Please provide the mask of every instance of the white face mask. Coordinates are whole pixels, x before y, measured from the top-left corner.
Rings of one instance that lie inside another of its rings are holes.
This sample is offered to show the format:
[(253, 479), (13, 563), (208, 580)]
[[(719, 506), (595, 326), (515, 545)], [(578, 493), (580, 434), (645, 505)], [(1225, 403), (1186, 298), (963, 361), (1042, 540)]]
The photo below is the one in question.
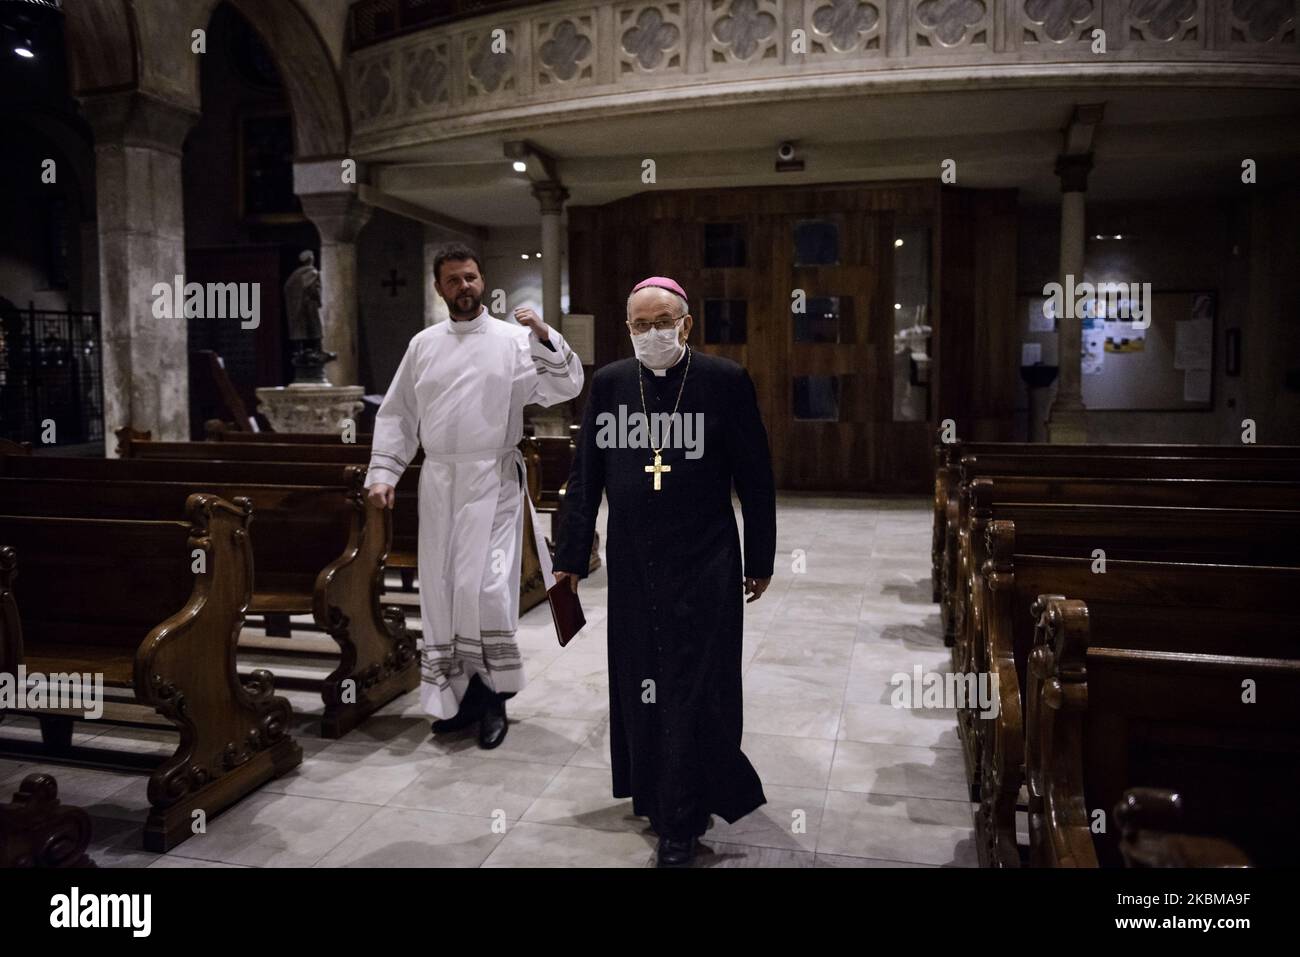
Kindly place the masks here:
[(663, 369), (669, 367), (679, 359), (682, 352), (682, 346), (679, 340), (680, 330), (685, 317), (671, 329), (665, 330), (650, 329), (644, 333), (631, 335), (636, 358), (651, 369)]

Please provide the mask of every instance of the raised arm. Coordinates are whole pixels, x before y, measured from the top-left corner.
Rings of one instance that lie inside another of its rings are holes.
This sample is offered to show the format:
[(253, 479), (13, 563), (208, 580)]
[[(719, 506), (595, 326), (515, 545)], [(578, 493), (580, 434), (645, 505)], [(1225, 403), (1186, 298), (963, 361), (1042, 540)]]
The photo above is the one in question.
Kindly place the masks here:
[(522, 307), (515, 312), (516, 321), (529, 330), (526, 355), (521, 356), (517, 376), (525, 380), (525, 404), (553, 405), (580, 395), (584, 381), (584, 373), (580, 359), (560, 333), (543, 322), (534, 310)]

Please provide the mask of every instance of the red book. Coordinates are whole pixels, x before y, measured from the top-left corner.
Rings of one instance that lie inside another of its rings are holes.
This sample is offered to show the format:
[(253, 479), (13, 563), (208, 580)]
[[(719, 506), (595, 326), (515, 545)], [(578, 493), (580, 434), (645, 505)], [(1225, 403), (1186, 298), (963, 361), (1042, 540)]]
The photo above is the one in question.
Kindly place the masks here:
[(527, 491), (524, 491), (525, 507), (534, 532), (534, 542), (543, 580), (547, 586), (547, 596), (560, 646), (564, 647), (585, 626), (586, 622), (579, 599), (567, 581), (556, 582), (552, 570), (552, 560), (542, 527)]
[(578, 597), (566, 580), (553, 585), (547, 592), (548, 599), (560, 646), (564, 647), (587, 623)]

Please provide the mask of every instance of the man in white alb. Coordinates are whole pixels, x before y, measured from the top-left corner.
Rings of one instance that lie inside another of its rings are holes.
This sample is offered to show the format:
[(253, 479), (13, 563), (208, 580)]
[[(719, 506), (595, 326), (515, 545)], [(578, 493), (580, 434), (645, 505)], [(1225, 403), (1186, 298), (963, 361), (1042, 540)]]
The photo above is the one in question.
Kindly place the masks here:
[(524, 686), (522, 662), (516, 641), (526, 485), (521, 442), (525, 404), (553, 405), (579, 395), (584, 379), (581, 362), (570, 346), (531, 309), (515, 309), (515, 323), (494, 319), (481, 305), (484, 286), (477, 254), (463, 245), (443, 249), (434, 260), (435, 285), (451, 316), (413, 336), (378, 412), (366, 485), (372, 502), (385, 507), (393, 506), (395, 485), (421, 445), (426, 456), (420, 469), (418, 567), (423, 636), (421, 699), (437, 733), (460, 729), (478, 721), (480, 747), (495, 748), (507, 734), (504, 701)]

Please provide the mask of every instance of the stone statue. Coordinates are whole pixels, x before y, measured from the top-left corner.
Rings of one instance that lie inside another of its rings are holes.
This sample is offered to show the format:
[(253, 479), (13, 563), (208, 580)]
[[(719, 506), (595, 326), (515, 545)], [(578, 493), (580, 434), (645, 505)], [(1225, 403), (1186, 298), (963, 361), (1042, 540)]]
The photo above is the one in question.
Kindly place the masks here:
[(320, 315), (322, 299), (320, 273), (314, 266), (314, 253), (306, 249), (299, 256), (300, 265), (287, 279), (283, 289), (289, 337), (294, 348), (291, 361), (295, 369), (294, 384), (328, 384), (324, 369), (325, 364), (336, 359), (338, 354), (321, 350), (323, 333)]

